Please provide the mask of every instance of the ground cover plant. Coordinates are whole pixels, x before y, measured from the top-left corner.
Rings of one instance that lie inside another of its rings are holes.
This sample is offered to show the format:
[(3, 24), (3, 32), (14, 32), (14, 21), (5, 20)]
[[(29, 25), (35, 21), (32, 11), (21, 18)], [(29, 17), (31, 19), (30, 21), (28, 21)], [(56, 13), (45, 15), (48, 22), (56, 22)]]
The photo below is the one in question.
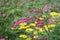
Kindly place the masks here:
[(0, 40), (60, 40), (60, 0), (0, 0)]

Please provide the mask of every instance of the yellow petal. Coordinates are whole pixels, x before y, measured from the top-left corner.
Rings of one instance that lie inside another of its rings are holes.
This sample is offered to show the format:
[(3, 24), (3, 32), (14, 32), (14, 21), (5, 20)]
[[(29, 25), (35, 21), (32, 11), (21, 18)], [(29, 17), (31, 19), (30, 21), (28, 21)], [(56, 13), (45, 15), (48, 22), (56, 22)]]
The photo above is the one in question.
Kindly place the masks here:
[(51, 27), (56, 27), (56, 25), (55, 24), (51, 24)]
[(50, 15), (56, 15), (56, 12), (51, 12)]
[(51, 25), (48, 25), (48, 28), (51, 28)]
[(30, 26), (34, 26), (35, 28), (36, 24), (34, 23), (30, 23), (29, 27)]
[(44, 26), (47, 31), (48, 31), (48, 26)]
[(34, 38), (38, 38), (38, 36), (34, 36)]
[(50, 30), (50, 32), (53, 32), (53, 30)]
[(32, 40), (32, 38), (28, 38), (25, 40)]
[(21, 26), (18, 28), (19, 30), (29, 28), (31, 26), (26, 26), (28, 25), (24, 26)]
[(41, 28), (39, 28), (39, 32), (43, 32), (43, 29)]
[(45, 19), (40, 17), (40, 18), (38, 19), (43, 20)]
[(24, 31), (29, 32), (34, 30), (32, 28), (28, 28)]
[(27, 36), (23, 34), (22, 34), (18, 36), (22, 38), (27, 38)]
[(27, 23), (23, 22), (23, 23), (18, 24), (20, 25), (27, 25)]

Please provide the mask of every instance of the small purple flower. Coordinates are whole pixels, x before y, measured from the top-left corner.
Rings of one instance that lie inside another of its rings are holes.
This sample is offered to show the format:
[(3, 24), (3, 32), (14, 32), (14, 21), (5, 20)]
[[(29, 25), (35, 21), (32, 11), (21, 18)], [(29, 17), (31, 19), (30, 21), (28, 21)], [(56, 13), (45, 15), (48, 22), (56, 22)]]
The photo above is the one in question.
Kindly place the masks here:
[(36, 34), (31, 34), (30, 38), (31, 37), (32, 39), (35, 35)]

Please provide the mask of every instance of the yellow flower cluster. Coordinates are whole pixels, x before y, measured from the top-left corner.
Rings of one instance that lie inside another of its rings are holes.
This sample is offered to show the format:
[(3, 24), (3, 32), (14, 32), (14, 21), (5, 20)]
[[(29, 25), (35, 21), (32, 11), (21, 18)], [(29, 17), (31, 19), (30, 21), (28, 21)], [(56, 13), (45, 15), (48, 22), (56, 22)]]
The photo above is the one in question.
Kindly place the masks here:
[[(21, 23), (19, 28), (18, 28), (20, 31), (21, 29), (25, 29), (25, 32), (29, 33), (28, 32), (32, 32), (33, 31), (33, 34), (35, 34), (35, 36), (33, 38), (38, 38), (38, 32), (43, 32), (42, 28), (39, 28), (36, 26), (36, 23), (31, 23), (28, 26), (27, 23), (24, 22), (24, 23)], [(32, 40), (31, 38), (27, 38), (27, 36), (26, 35), (22, 34), (19, 37), (21, 37), (21, 38), (26, 38), (26, 40)], [(31, 27), (33, 27), (32, 29)], [(36, 31), (34, 31), (36, 29)], [(39, 31), (37, 31), (38, 29)], [(30, 26), (32, 26), (30, 27)], [(34, 28), (36, 28), (34, 29)]]
[(23, 22), (25, 23), (20, 23), (19, 25), (21, 26), (18, 28), (19, 30), (28, 28), (30, 26), (27, 26), (27, 23)]
[[(23, 31), (27, 33), (31, 32), (36, 35), (33, 37), (34, 38), (38, 38), (38, 33), (43, 33), (44, 35), (44, 32), (49, 30), (51, 28), (55, 28), (56, 26), (56, 24), (50, 24), (44, 25), (41, 27), (37, 27), (36, 23), (38, 22), (34, 21), (36, 22), (28, 24), (25, 22), (19, 24), (20, 27), (18, 28), (19, 30), (24, 29), (26, 29)], [(18, 37), (25, 38), (27, 38), (24, 40), (31, 40), (33, 39), (29, 37), (27, 37), (27, 35), (22, 34)], [(53, 17), (51, 18), (57, 18), (58, 17), (58, 13), (54, 12), (52, 12), (49, 14)], [(41, 15), (43, 16), (38, 19), (43, 20), (45, 19), (43, 18), (47, 18), (46, 17), (45, 15)], [(50, 30), (50, 32), (53, 32), (53, 30)]]
[(47, 32), (49, 28), (52, 28), (56, 27), (56, 24), (49, 24), (51, 25), (46, 25), (44, 26), (46, 30)]

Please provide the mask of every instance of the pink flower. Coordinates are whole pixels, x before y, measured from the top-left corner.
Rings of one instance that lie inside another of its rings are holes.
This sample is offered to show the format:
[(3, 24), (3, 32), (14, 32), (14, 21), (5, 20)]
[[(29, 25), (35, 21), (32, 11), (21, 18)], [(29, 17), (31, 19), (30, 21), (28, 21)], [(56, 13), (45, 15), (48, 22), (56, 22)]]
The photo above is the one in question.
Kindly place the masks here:
[(51, 24), (49, 23), (54, 23), (55, 25), (56, 21), (57, 20), (52, 19), (48, 19), (50, 20), (47, 20), (47, 23)]
[(31, 14), (33, 13), (31, 12), (40, 13), (43, 11), (41, 9), (34, 9), (30, 11), (30, 15)]
[(0, 38), (0, 40), (5, 40), (5, 38)]
[(14, 28), (16, 28), (16, 26), (25, 21), (22, 19), (18, 20), (14, 25)]
[(14, 28), (17, 28), (15, 27), (21, 23), (26, 22), (28, 22), (30, 20), (32, 20), (32, 18), (26, 17), (25, 19), (21, 19), (17, 21), (14, 25)]
[(45, 11), (50, 11), (51, 7), (50, 5), (46, 4), (45, 4), (42, 10)]
[(44, 21), (42, 20), (37, 20), (37, 24), (38, 26), (42, 26), (44, 23)]

